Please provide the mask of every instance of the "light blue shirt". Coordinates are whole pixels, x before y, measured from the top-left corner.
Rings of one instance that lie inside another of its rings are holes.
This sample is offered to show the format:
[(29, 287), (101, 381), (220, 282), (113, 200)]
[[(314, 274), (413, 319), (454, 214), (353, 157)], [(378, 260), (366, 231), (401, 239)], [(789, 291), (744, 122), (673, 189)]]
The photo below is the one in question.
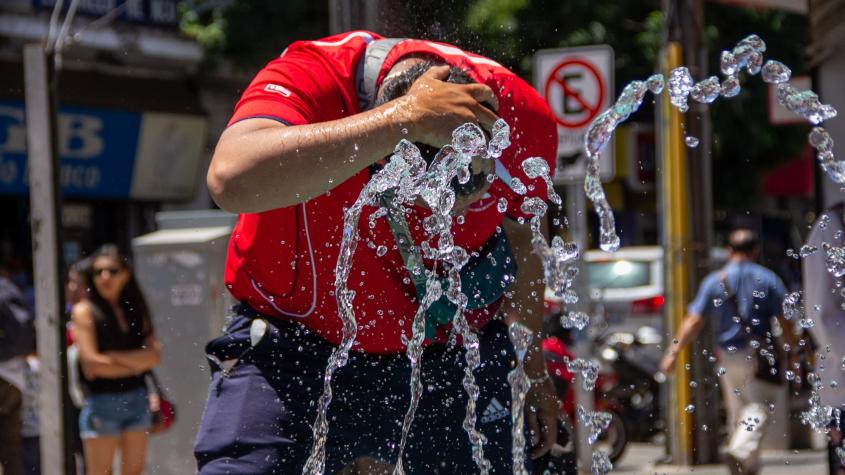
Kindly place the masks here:
[[(782, 304), (786, 292), (784, 284), (774, 272), (758, 264), (748, 261), (734, 261), (728, 263), (725, 267), (708, 275), (703, 281), (695, 298), (688, 306), (688, 312), (708, 318), (713, 318), (719, 346), (724, 349), (731, 347), (739, 349), (747, 347), (752, 337), (764, 337), (771, 332), (771, 319), (782, 314)], [(736, 301), (739, 312), (727, 300), (727, 295), (737, 295)], [(721, 281), (723, 274), (726, 278), (727, 288), (723, 288)], [(739, 322), (735, 321), (736, 313), (744, 315), (745, 319), (740, 318)]]

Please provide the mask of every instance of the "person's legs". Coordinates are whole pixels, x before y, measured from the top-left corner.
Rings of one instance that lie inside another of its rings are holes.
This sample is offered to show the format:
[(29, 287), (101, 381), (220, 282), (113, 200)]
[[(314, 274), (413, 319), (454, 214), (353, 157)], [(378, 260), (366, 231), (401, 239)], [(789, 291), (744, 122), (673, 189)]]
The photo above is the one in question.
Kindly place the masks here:
[(121, 475), (141, 475), (144, 469), (148, 438), (147, 432), (141, 431), (129, 431), (121, 434), (120, 439), (121, 465)]
[(22, 452), (22, 446), (20, 434), (21, 430), (21, 417), (22, 397), (21, 390), (0, 377), (0, 466), (4, 475), (24, 475)]
[(89, 437), (83, 438), (83, 447), (85, 459), (86, 471), (86, 475), (111, 475), (114, 458), (120, 440), (118, 436), (110, 436), (108, 437)]
[(295, 324), (267, 319), (267, 333), (255, 347), (250, 347), (250, 326), (255, 314), (235, 316), (224, 335), (210, 342), (207, 348), (213, 371), (209, 393), (194, 449), (200, 475), (232, 473), (300, 473), (311, 448), (315, 405), (322, 392), (322, 377), (332, 346)]
[(741, 398), (744, 403), (740, 410), (738, 423), (734, 427), (728, 448), (728, 454), (736, 459), (745, 473), (756, 473), (760, 464), (761, 443), (770, 419), (767, 405), (774, 403), (777, 398), (776, 391), (781, 390), (779, 386), (757, 379), (755, 375), (756, 371), (757, 359), (753, 349), (746, 349), (733, 355), (735, 359), (732, 364), (736, 376), (740, 376), (743, 381), (734, 381), (741, 392)]
[(719, 356), (719, 364), (725, 369), (725, 373), (722, 377), (720, 383), (726, 408), (726, 424), (729, 429), (729, 435), (732, 435), (734, 431), (738, 426), (742, 409), (747, 403), (747, 399), (744, 390), (749, 374), (747, 366), (749, 363), (745, 358), (745, 353), (729, 353), (722, 351)]

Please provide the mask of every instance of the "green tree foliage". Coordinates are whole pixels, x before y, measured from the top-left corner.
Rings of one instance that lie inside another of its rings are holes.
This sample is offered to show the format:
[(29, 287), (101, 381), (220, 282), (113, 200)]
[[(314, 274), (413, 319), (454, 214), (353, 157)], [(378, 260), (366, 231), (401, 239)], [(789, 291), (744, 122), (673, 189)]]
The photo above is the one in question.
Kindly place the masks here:
[(213, 69), (223, 65), (247, 72), (251, 72), (282, 52), (291, 42), (303, 39), (315, 39), (328, 35), (328, 2), (324, 0), (313, 1), (303, 0), (188, 0), (181, 3), (181, 28), (185, 34), (197, 40), (205, 48), (207, 68)]
[[(757, 211), (761, 208), (762, 182), (767, 173), (787, 161), (798, 157), (806, 143), (809, 127), (805, 125), (770, 125), (768, 117), (768, 87), (759, 76), (749, 77), (743, 76), (743, 90), (739, 97), (728, 100), (720, 100), (711, 107), (713, 142), (712, 152), (714, 200), (717, 208), (735, 211)], [(707, 33), (711, 74), (718, 74), (718, 52), (731, 48), (740, 39), (751, 33), (756, 33), (767, 42), (766, 58), (779, 60), (790, 66), (794, 76), (808, 74), (805, 50), (809, 40), (808, 22), (806, 17), (775, 10), (752, 10), (709, 4), (706, 9)]]

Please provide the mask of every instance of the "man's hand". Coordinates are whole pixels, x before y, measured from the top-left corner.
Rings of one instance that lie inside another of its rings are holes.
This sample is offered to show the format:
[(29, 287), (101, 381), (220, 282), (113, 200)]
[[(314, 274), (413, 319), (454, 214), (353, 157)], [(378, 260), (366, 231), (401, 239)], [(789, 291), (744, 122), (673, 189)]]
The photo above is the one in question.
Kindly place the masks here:
[(451, 142), (453, 130), (464, 123), (477, 123), (483, 128), (489, 131), (498, 117), (481, 103), (485, 102), (498, 109), (498, 101), (492, 89), (484, 84), (455, 84), (444, 82), (449, 73), (449, 66), (436, 66), (431, 68), (413, 83), (407, 94), (397, 100), (410, 116), (408, 121), (412, 124), (409, 128), (411, 140), (421, 142), (438, 147)]
[(660, 364), (660, 370), (663, 374), (667, 375), (671, 373), (674, 369), (675, 364), (677, 357), (677, 352), (672, 348), (670, 348), (663, 357)]
[(531, 458), (535, 459), (547, 453), (557, 441), (559, 403), (553, 383), (549, 378), (532, 385), (526, 397), (525, 416), (531, 435), (532, 448), (530, 454)]

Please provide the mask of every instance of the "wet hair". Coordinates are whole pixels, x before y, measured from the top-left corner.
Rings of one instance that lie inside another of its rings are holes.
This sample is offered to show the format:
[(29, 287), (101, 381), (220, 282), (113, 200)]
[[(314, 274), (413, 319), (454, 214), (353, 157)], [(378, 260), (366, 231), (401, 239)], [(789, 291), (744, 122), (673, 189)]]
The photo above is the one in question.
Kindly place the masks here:
[[(440, 60), (425, 59), (384, 82), (381, 93), (374, 102), (376, 107), (403, 96), (408, 92), (415, 81), (431, 68), (437, 66), (449, 66)], [(486, 177), (480, 174), (474, 174), (466, 184), (459, 184), (456, 178), (451, 185), (458, 195), (470, 195), (482, 187)], [(471, 84), (476, 82), (463, 69), (450, 65), (449, 74), (445, 82), (457, 84)], [(435, 146), (420, 142), (413, 142), (429, 166), (440, 149)], [(495, 110), (491, 104), (484, 102), (483, 105), (495, 113)]]
[(737, 228), (730, 233), (728, 240), (729, 248), (734, 252), (744, 254), (749, 254), (758, 248), (759, 240), (757, 234), (751, 230), (746, 228)]
[[(153, 328), (149, 308), (142, 292), (135, 278), (131, 263), (127, 256), (120, 252), (119, 248), (113, 244), (104, 244), (87, 258), (88, 264), (84, 269), (84, 275), (90, 285), (88, 299), (95, 308), (94, 318), (115, 322), (116, 316), (111, 306), (99, 292), (93, 283), (95, 270), (94, 264), (99, 257), (108, 257), (113, 259), (129, 273), (129, 277), (119, 297), (119, 304), (122, 308), (130, 329), (138, 329), (140, 337), (144, 338), (152, 334)], [(121, 330), (115, 325), (113, 331), (117, 332)]]

